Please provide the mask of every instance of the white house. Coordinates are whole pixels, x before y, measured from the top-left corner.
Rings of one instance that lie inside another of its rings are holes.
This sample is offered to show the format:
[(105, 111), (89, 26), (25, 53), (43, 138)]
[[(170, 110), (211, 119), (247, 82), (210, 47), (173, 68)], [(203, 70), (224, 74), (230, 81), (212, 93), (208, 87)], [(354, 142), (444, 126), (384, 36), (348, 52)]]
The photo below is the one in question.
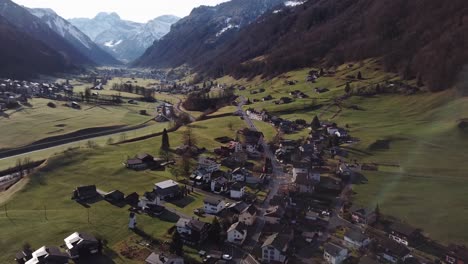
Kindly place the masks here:
[(245, 240), (247, 236), (247, 228), (241, 222), (237, 222), (233, 224), (232, 224), (228, 230), (227, 233), (227, 241), (234, 244), (238, 245), (242, 245)]
[(238, 218), (240, 222), (248, 226), (252, 226), (255, 222), (257, 215), (257, 210), (255, 206), (253, 205), (251, 205), (246, 208), (240, 213)]
[(288, 252), (289, 244), (291, 240), (291, 236), (285, 234), (281, 234), (275, 233), (267, 238), (263, 244), (261, 248), (262, 256), (262, 262), (269, 263), (275, 262), (276, 263), (287, 263), (288, 259)]
[(201, 156), (198, 160), (198, 167), (199, 169), (203, 169), (206, 171), (211, 173), (212, 172), (219, 170), (220, 166), (215, 160), (207, 157)]
[(209, 183), (211, 179), (211, 172), (210, 172), (203, 168), (199, 168), (192, 173), (189, 178), (190, 178), (190, 183), (192, 184), (201, 185), (207, 183)]
[(343, 262), (347, 257), (348, 253), (347, 249), (338, 245), (332, 243), (328, 243), (324, 245), (324, 258), (327, 263), (334, 264), (339, 264)]
[(140, 199), (138, 203), (138, 207), (144, 209), (150, 205), (160, 205), (160, 197), (154, 192), (146, 192)]
[(231, 186), (230, 193), (230, 197), (233, 199), (242, 199), (244, 196), (246, 191), (246, 187), (241, 184), (237, 182)]
[(176, 224), (177, 232), (181, 235), (191, 235), (191, 229), (188, 224), (190, 223), (190, 219), (184, 218), (180, 218)]
[(363, 234), (363, 233), (353, 230), (349, 230), (345, 235), (344, 237), (345, 245), (351, 248), (356, 249), (360, 249), (365, 247), (370, 244), (370, 238)]
[(223, 200), (213, 197), (206, 197), (204, 200), (204, 211), (208, 214), (217, 214), (221, 212), (225, 207), (225, 203)]
[(231, 177), (233, 181), (241, 182), (245, 182), (246, 178), (246, 177), (250, 176), (250, 173), (244, 168), (237, 168), (233, 170), (231, 174)]

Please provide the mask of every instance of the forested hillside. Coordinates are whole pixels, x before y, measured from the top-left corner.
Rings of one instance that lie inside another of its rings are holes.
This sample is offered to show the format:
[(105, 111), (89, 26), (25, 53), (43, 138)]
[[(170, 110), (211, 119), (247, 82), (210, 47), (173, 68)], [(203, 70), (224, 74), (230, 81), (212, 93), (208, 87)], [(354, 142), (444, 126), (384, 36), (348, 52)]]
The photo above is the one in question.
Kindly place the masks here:
[(238, 77), (250, 77), (260, 74), (271, 76), (306, 66), (327, 65), (338, 65), (348, 61), (359, 60), (372, 57), (381, 57), (385, 70), (398, 72), (405, 78), (418, 78), (433, 91), (445, 89), (452, 85), (468, 59), (468, 6), (466, 0), (439, 1), (435, 0), (311, 0), (293, 8), (285, 8), (266, 14), (256, 22), (245, 28), (234, 38), (210, 54), (209, 58), (191, 63), (199, 72), (216, 77), (228, 74)]

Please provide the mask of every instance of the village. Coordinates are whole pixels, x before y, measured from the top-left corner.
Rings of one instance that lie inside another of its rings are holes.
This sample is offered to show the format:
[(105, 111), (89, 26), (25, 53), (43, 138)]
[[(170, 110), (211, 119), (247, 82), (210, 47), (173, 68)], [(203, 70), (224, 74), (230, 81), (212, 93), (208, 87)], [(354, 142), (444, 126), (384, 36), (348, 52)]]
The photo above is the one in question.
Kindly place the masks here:
[[(357, 160), (348, 159), (347, 151), (340, 146), (352, 144), (359, 140), (348, 133), (347, 127), (334, 123), (320, 120), (316, 115), (311, 122), (289, 121), (249, 107), (245, 112), (243, 107), (248, 101), (240, 96), (235, 114), (243, 120), (247, 127), (237, 131), (236, 138), (222, 137), (215, 140), (222, 145), (214, 150), (214, 156), (206, 154), (204, 148), (193, 143), (189, 131), (182, 144), (173, 150), (180, 158), (175, 161), (169, 153), (169, 134), (163, 131), (161, 150), (157, 155), (146, 153), (128, 154), (129, 158), (122, 164), (126, 169), (141, 172), (148, 170), (164, 170), (176, 166), (179, 170), (173, 173), (174, 179), (156, 182), (146, 190), (139, 190), (126, 194), (118, 190), (104, 191), (95, 185), (76, 186), (71, 199), (87, 208), (102, 200), (122, 208), (128, 205), (128, 228), (137, 234), (142, 232), (138, 225), (140, 214), (163, 219), (165, 215), (170, 214), (176, 218), (172, 231), (172, 241), (158, 248), (148, 242), (148, 247), (154, 250), (145, 258), (146, 263), (194, 263), (184, 257), (182, 247), (194, 248), (204, 263), (328, 263), (332, 264), (349, 263), (432, 263), (433, 259), (418, 248), (429, 240), (419, 230), (391, 217), (380, 213), (379, 205), (369, 208), (357, 206), (351, 203), (352, 185), (367, 181), (361, 172), (375, 169), (375, 164), (362, 164)], [(88, 261), (103, 252), (101, 239), (77, 231), (64, 239), (64, 246), (45, 246), (35, 250), (29, 247), (19, 252), (16, 257), (17, 263), (67, 263), (71, 259)], [(252, 120), (265, 122), (284, 134), (300, 130), (310, 130), (308, 137), (302, 140), (279, 139), (275, 142), (267, 143), (262, 132), (257, 129)], [(167, 205), (182, 200), (192, 192), (204, 195), (202, 207), (194, 209), (192, 214), (183, 213)], [(442, 250), (438, 258), (447, 263), (466, 263), (468, 252), (464, 247), (455, 245)], [(175, 113), (171, 104), (161, 104), (157, 118), (162, 122), (169, 121)], [(190, 159), (198, 161), (192, 170), (188, 164)]]

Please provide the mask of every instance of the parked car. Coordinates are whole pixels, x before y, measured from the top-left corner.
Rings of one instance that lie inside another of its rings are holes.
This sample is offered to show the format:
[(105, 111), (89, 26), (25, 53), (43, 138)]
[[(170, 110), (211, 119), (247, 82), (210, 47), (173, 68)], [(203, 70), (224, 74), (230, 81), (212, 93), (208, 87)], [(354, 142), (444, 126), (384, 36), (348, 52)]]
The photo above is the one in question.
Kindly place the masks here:
[(223, 254), (222, 257), (223, 260), (232, 260), (233, 259), (231, 255), (227, 254)]

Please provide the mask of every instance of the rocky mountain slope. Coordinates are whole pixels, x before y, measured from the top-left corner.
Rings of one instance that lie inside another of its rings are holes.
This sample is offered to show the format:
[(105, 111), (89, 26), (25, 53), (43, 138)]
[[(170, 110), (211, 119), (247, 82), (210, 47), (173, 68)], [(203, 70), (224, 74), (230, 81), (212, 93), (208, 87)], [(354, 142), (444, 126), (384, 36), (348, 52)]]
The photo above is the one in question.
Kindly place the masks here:
[(49, 74), (56, 72), (63, 71), (71, 67), (61, 55), (43, 43), (31, 37), (17, 28), (2, 16), (0, 16), (0, 41), (1, 45), (0, 54), (1, 61), (0, 66), (0, 76), (8, 78), (25, 78), (34, 76), (38, 73)]
[(15, 26), (15, 28), (34, 39), (39, 40), (49, 47), (60, 53), (69, 64), (84, 65), (92, 65), (95, 63), (80, 52), (64, 38), (58, 34), (39, 18), (33, 15), (26, 9), (16, 4), (9, 0), (0, 0), (0, 15), (4, 17), (11, 24)]
[(34, 8), (36, 9), (28, 9), (32, 14), (42, 20), (46, 24), (55, 32), (59, 35), (66, 40), (89, 59), (93, 61), (97, 64), (104, 65), (111, 65), (120, 64), (120, 62), (111, 55), (102, 49), (97, 45), (86, 35), (66, 20), (61, 17), (55, 13), (52, 9)]
[(143, 54), (146, 49), (153, 44), (153, 42), (168, 33), (172, 24), (176, 22), (179, 18), (170, 15), (160, 16), (146, 23), (138, 23), (124, 20), (120, 18), (118, 14), (114, 13), (99, 13), (94, 19), (80, 18), (70, 19), (69, 21), (93, 40), (94, 42), (120, 60), (126, 62), (132, 61)]
[(193, 64), (207, 61), (208, 55), (226, 42), (234, 37), (240, 29), (250, 24), (267, 11), (285, 2), (294, 2), (296, 1), (274, 0), (232, 0), (232, 1), (220, 4), (216, 6), (203, 6), (193, 9), (190, 15), (182, 19), (172, 26), (171, 31), (160, 40), (155, 42), (139, 59), (134, 62), (134, 65), (140, 67), (176, 67), (186, 63)]

